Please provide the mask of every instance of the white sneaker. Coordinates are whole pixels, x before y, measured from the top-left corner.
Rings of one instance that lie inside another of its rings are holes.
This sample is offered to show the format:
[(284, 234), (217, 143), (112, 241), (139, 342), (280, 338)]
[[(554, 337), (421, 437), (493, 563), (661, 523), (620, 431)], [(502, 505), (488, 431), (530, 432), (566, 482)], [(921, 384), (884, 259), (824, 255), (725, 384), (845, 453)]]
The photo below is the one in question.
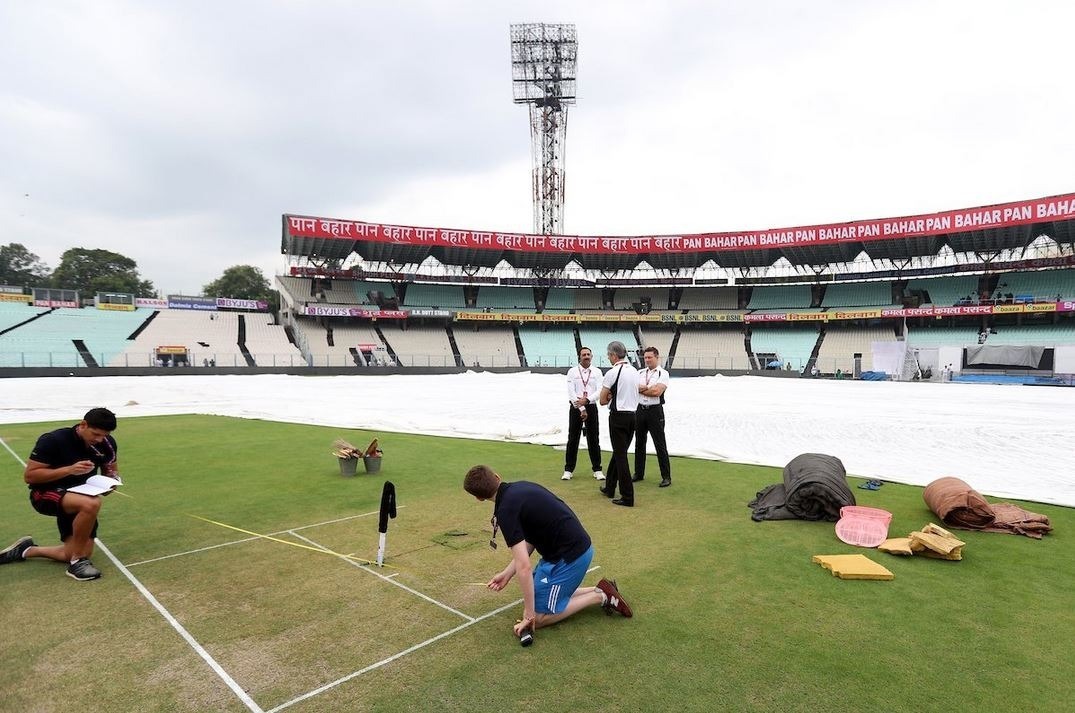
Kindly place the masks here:
[(569, 471), (565, 471), (562, 476), (561, 479), (566, 481), (567, 480), (571, 480), (572, 478), (572, 473)]
[(601, 470), (593, 472), (593, 477), (598, 481), (603, 481), (605, 480), (605, 476)]

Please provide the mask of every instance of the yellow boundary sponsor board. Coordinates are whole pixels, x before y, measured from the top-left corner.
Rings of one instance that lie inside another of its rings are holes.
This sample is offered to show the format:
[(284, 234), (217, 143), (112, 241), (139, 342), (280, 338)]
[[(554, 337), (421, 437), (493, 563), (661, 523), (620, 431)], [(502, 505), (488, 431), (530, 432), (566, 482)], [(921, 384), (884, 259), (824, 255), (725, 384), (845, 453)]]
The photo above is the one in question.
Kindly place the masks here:
[(27, 304), (32, 301), (32, 296), (30, 295), (5, 293), (0, 293), (0, 302), (17, 302)]
[(492, 312), (480, 312), (458, 311), (453, 318), (457, 321), (465, 320), (478, 321), (505, 321), (528, 322), (577, 322), (577, 316), (569, 314), (548, 314), (526, 313)]
[(1026, 312), (1057, 312), (1057, 303), (1036, 303), (1034, 304), (1027, 304), (1023, 305)]
[(834, 320), (873, 319), (878, 319), (882, 317), (881, 309), (871, 309), (869, 310), (837, 310), (829, 313), (829, 319)]
[(785, 313), (786, 321), (828, 321), (834, 316), (826, 312), (813, 312), (811, 313)]
[(704, 323), (739, 322), (743, 322), (743, 313), (737, 313), (693, 312), (683, 315), (662, 315), (662, 321), (680, 323)]
[(584, 313), (574, 315), (579, 322), (618, 322), (622, 321), (635, 322), (661, 322), (661, 316), (652, 314), (643, 315), (639, 315), (633, 312), (621, 312), (619, 313), (594, 313), (590, 314)]
[(112, 311), (135, 311), (136, 309), (135, 305), (131, 304), (99, 303), (96, 309)]

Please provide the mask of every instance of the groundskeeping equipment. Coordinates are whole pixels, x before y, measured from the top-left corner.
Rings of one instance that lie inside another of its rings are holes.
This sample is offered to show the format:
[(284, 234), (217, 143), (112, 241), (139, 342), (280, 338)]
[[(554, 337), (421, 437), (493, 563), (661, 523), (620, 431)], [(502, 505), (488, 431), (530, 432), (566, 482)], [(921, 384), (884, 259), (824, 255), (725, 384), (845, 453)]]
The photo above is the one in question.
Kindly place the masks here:
[(386, 481), (383, 486), (380, 506), (378, 526), (379, 538), (379, 542), (377, 556), (377, 562), (378, 566), (383, 566), (386, 544), (386, 536), (388, 528), (388, 521), (395, 518), (397, 513), (396, 500), (396, 494), (394, 484), (390, 481)]

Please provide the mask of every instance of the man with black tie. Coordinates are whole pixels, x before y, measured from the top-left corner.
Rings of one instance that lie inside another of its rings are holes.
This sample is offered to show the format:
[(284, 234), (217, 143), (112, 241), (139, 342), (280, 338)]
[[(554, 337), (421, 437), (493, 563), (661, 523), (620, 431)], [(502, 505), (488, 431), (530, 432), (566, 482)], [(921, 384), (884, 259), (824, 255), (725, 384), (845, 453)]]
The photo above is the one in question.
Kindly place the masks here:
[(579, 352), (579, 364), (571, 369), (567, 376), (567, 385), (569, 400), (569, 428), (564, 471), (562, 480), (570, 480), (576, 465), (578, 449), (582, 432), (585, 429), (588, 452), (594, 478), (599, 481), (606, 480), (602, 471), (599, 435), (598, 402), (602, 373), (597, 367), (592, 367), (592, 351), (587, 347), (582, 347)]
[(644, 349), (645, 369), (640, 370), (638, 380), (639, 403), (635, 421), (635, 473), (633, 481), (637, 482), (644, 479), (646, 460), (647, 435), (652, 435), (654, 445), (662, 478), (658, 487), (666, 487), (671, 486), (670, 465), (665, 436), (664, 395), (669, 383), (668, 371), (659, 366), (659, 351), (653, 346)]
[[(627, 452), (634, 434), (635, 415), (638, 404), (638, 372), (626, 361), (626, 347), (621, 341), (612, 341), (607, 348), (607, 355), (612, 366), (603, 378), (599, 404), (609, 406), (609, 428), (613, 454), (606, 483), (601, 489), (602, 493), (612, 499), (613, 504), (632, 508), (634, 504), (634, 492)], [(621, 497), (615, 499), (615, 490), (618, 482)]]

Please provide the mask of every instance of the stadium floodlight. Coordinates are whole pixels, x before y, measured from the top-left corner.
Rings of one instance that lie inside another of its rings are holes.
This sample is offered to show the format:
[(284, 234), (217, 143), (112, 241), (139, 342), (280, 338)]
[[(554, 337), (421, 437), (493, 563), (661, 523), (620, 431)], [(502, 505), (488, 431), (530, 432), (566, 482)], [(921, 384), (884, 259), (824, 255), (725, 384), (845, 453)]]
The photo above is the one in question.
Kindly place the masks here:
[(513, 94), (514, 104), (529, 104), (533, 172), (534, 233), (544, 235), (563, 235), (564, 187), (564, 155), (566, 136), (567, 106), (576, 102), (577, 41), (575, 25), (531, 23), (510, 25)]

